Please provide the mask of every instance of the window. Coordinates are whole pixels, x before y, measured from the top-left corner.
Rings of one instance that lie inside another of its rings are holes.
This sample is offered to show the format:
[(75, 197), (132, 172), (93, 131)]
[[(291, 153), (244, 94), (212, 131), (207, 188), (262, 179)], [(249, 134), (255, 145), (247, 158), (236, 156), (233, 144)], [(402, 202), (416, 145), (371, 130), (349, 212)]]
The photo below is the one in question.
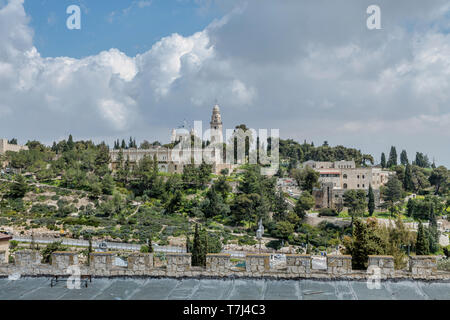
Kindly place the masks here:
[(365, 184), (363, 184), (362, 187), (365, 188)]
[(345, 179), (347, 179), (347, 174), (344, 174), (343, 177)]
[(346, 187), (348, 187), (346, 183), (344, 183), (343, 188), (346, 189), (348, 188)]
[(362, 175), (362, 179), (365, 179), (365, 175)]
[(361, 187), (359, 186), (361, 185), (357, 184), (357, 188)]
[(357, 176), (358, 180), (360, 177), (358, 174)]

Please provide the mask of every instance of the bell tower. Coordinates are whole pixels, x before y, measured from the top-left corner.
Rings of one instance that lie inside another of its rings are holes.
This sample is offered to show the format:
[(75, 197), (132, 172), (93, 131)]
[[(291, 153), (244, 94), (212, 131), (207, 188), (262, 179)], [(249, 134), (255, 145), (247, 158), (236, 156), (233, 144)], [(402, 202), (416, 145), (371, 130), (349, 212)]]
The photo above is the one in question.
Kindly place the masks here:
[(211, 134), (211, 144), (219, 143), (223, 143), (222, 121), (221, 118), (220, 109), (218, 104), (217, 103), (214, 107), (210, 124)]

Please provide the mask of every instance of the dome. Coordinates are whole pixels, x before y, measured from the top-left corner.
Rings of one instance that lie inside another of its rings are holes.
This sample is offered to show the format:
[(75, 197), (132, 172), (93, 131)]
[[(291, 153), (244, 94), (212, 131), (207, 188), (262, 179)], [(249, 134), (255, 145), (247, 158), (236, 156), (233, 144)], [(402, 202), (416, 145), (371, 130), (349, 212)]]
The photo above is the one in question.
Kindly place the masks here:
[(216, 104), (213, 109), (213, 112), (220, 112), (220, 109), (218, 104)]

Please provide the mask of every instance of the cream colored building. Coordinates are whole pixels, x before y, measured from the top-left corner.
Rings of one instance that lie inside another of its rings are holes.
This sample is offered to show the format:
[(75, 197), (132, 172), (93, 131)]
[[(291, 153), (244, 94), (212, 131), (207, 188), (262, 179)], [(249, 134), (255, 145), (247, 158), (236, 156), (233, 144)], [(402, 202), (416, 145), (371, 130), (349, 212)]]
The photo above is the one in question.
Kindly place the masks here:
[(175, 147), (171, 149), (158, 146), (148, 149), (139, 149), (133, 148), (129, 149), (111, 150), (110, 155), (111, 160), (110, 165), (110, 169), (115, 170), (118, 166), (121, 153), (122, 155), (122, 163), (128, 161), (130, 167), (134, 167), (137, 163), (145, 157), (156, 158), (158, 162), (158, 167), (160, 172), (175, 173), (182, 173), (185, 166), (191, 164), (193, 159), (195, 159), (194, 163), (199, 166), (204, 158), (206, 162), (212, 164), (212, 169), (214, 173), (219, 174), (222, 169), (227, 169), (230, 171), (236, 166), (225, 162), (222, 141), (223, 143), (222, 123), (219, 106), (215, 104), (213, 111), (210, 124), (211, 136), (211, 143), (209, 147), (204, 149), (197, 147), (191, 147), (191, 136), (201, 141), (194, 129), (190, 131), (173, 129), (171, 133), (171, 143), (178, 143)]
[(343, 204), (343, 194), (348, 190), (365, 190), (367, 194), (370, 184), (374, 192), (376, 205), (380, 205), (380, 187), (386, 184), (392, 172), (386, 171), (378, 167), (363, 167), (357, 168), (355, 163), (352, 159), (351, 161), (322, 162), (308, 161), (303, 163), (304, 167), (308, 166), (316, 171), (320, 174), (319, 179), (320, 187), (313, 190), (313, 194), (316, 202), (316, 208), (334, 208), (339, 204)]
[(350, 161), (322, 162), (308, 161), (303, 164), (305, 166), (309, 166), (320, 173), (319, 182), (326, 183), (332, 183), (334, 189), (368, 189), (371, 184), (373, 189), (378, 189), (387, 182), (391, 172), (383, 170), (377, 167), (363, 167), (357, 168), (354, 161)]
[(3, 154), (8, 151), (17, 152), (21, 151), (22, 150), (28, 150), (28, 147), (19, 145), (9, 144), (7, 139), (0, 139), (0, 154)]

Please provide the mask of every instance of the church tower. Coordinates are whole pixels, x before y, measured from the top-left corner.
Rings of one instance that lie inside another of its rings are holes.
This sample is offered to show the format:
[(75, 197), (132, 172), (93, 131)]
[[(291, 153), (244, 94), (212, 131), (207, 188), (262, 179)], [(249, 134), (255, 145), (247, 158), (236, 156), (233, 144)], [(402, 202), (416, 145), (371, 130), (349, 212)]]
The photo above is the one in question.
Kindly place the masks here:
[(210, 124), (211, 134), (211, 144), (219, 143), (223, 143), (223, 132), (221, 116), (220, 111), (218, 104), (217, 103), (214, 107)]

